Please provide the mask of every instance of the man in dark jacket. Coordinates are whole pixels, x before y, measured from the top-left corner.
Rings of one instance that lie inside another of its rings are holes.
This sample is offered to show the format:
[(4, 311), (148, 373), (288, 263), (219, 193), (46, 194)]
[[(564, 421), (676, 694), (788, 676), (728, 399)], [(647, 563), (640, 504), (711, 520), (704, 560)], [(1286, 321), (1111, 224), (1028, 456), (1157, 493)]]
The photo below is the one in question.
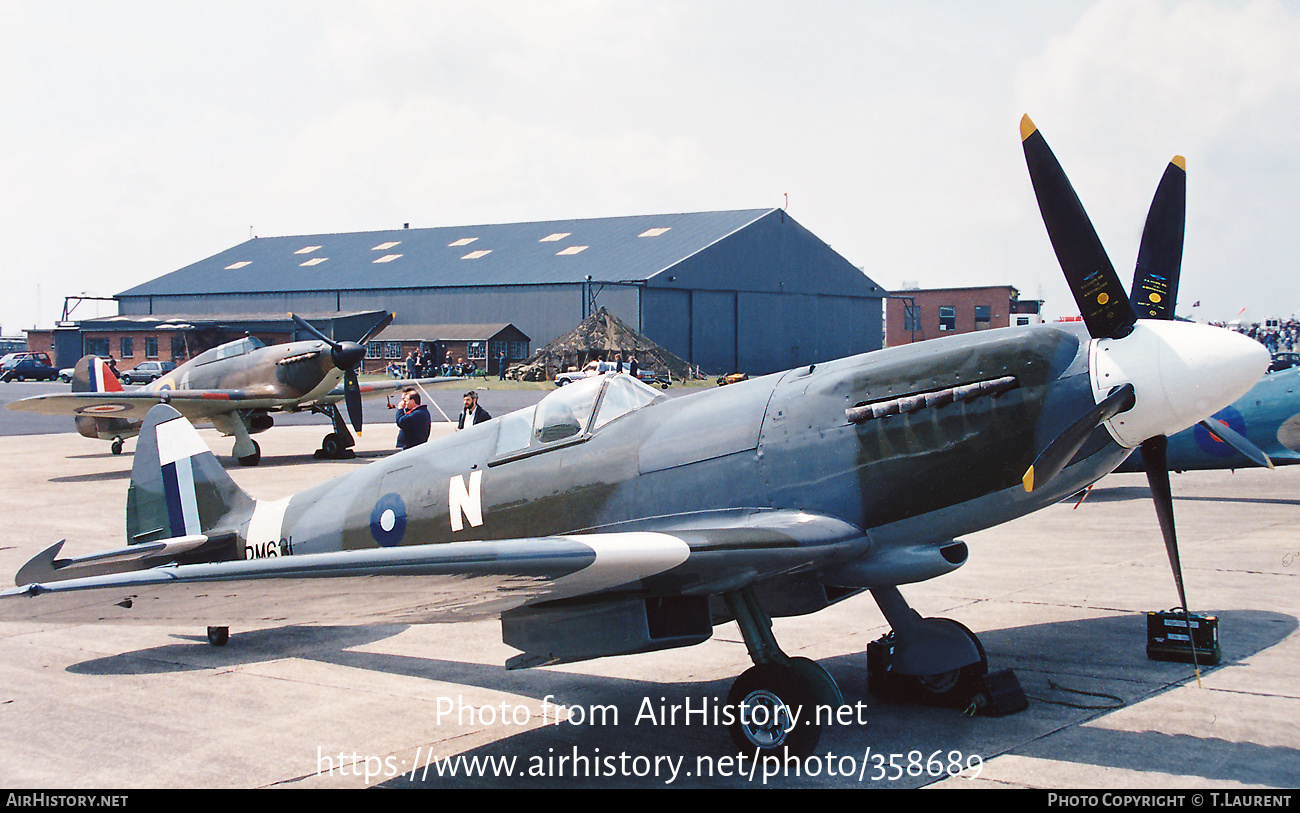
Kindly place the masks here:
[(463, 409), (458, 422), (458, 430), (465, 429), (467, 425), (471, 426), (489, 420), (491, 416), (487, 411), (478, 405), (478, 397), (476, 391), (468, 391), (463, 397)]
[(430, 432), (431, 418), (426, 406), (421, 404), (420, 396), (416, 390), (409, 388), (402, 392), (401, 402), (396, 418), (398, 429), (397, 448), (405, 450), (426, 442)]

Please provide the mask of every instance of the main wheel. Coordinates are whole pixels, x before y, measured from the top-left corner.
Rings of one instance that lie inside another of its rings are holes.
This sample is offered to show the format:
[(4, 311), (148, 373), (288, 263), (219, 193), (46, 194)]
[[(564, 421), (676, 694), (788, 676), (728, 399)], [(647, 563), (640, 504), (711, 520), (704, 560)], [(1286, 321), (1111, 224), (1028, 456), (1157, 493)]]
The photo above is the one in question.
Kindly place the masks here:
[(229, 628), (225, 626), (207, 626), (207, 637), (210, 645), (217, 647), (225, 646), (228, 641), (229, 635)]
[(921, 693), (921, 699), (925, 704), (948, 707), (964, 707), (978, 691), (980, 679), (988, 673), (986, 653), (978, 637), (965, 626), (951, 619), (941, 618), (932, 620), (945, 622), (958, 628), (970, 638), (979, 654), (979, 661), (956, 669), (933, 675), (921, 676), (916, 677)]
[(728, 696), (728, 708), (733, 716), (728, 728), (733, 741), (742, 752), (770, 755), (805, 757), (811, 754), (820, 737), (820, 726), (816, 720), (816, 691), (797, 670), (778, 664), (768, 663), (754, 666), (742, 674), (733, 685)]
[(339, 459), (342, 455), (343, 445), (337, 433), (329, 433), (322, 441), (321, 449), (326, 457), (330, 459)]
[(111, 453), (114, 455), (118, 455), (122, 454), (124, 445), (122, 439), (116, 437), (111, 444)]

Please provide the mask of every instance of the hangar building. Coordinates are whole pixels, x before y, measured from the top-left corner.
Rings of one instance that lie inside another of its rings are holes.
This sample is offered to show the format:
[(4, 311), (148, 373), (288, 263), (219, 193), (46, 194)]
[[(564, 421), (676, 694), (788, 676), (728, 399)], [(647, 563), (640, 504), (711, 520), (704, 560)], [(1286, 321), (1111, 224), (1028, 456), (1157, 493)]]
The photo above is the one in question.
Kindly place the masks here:
[(781, 209), (745, 210), (263, 238), (258, 237), (117, 295), (121, 315), (357, 311), (383, 309), (397, 312), (395, 325), (512, 323), (539, 347), (570, 330), (597, 307), (605, 307), (641, 333), (707, 372), (740, 371), (763, 373), (880, 348), (883, 289)]

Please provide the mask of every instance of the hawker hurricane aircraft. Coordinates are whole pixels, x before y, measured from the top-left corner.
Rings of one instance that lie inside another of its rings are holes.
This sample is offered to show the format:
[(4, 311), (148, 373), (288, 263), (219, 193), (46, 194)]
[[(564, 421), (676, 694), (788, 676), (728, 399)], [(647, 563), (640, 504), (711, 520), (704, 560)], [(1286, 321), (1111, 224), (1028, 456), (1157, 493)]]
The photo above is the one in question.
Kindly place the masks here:
[(124, 439), (138, 435), (144, 415), (156, 404), (169, 404), (189, 419), (207, 421), (224, 434), (235, 438), (233, 454), (242, 465), (256, 465), (260, 460), (260, 446), (250, 437), (273, 426), (272, 412), (311, 412), (329, 416), (334, 430), (324, 437), (318, 457), (350, 458), (355, 441), (336, 404), (344, 400), (353, 428), (360, 432), (363, 422), (361, 401), (363, 394), (389, 392), (417, 383), (425, 385), (453, 379), (435, 378), (360, 384), (355, 370), (365, 357), (365, 341), (389, 325), (395, 315), (389, 312), (357, 342), (337, 341), (328, 337), (297, 315), (289, 314), (300, 327), (318, 338), (268, 346), (250, 336), (211, 348), (141, 389), (126, 391), (101, 358), (84, 356), (74, 368), (72, 391), (31, 397), (7, 404), (9, 409), (46, 414), (72, 414), (78, 431), (85, 437), (111, 440), (113, 454), (121, 454)]
[[(1267, 374), (1246, 394), (1208, 419), (1169, 438), (1168, 465), (1171, 471), (1231, 469), (1259, 466), (1292, 465), (1300, 463), (1300, 366)], [(1142, 460), (1134, 454), (1117, 471), (1142, 471)], [(1250, 446), (1244, 448), (1229, 437), (1244, 437)]]
[(520, 651), (506, 666), (523, 668), (691, 645), (708, 640), (715, 625), (735, 619), (754, 664), (735, 681), (720, 719), (741, 749), (806, 755), (817, 746), (822, 719), (813, 710), (843, 702), (834, 678), (813, 660), (787, 657), (773, 635), (770, 618), (810, 613), (869, 590), (893, 630), (892, 670), (934, 697), (965, 693), (988, 666), (979, 638), (955, 620), (920, 617), (898, 588), (961, 568), (969, 554), (960, 537), (1043, 508), (1096, 481), (1141, 447), (1182, 599), (1164, 439), (1234, 401), (1263, 374), (1269, 356), (1258, 343), (1227, 330), (1166, 320), (1138, 318), (1068, 181), (1028, 118), (1021, 124), (1025, 153), (1048, 232), (1084, 318), (1083, 325), (1007, 328), (945, 338), (802, 367), (672, 399), (624, 374), (593, 377), (556, 390), (531, 407), (407, 450), (285, 499), (257, 500), (237, 487), (183, 417), (165, 404), (148, 413), (136, 453), (128, 499), (126, 548), (75, 558), (58, 558), (62, 542), (35, 556), (0, 597), (0, 617), (71, 621), (207, 623), (215, 644), (227, 624), (435, 622), (499, 615), (505, 642)]

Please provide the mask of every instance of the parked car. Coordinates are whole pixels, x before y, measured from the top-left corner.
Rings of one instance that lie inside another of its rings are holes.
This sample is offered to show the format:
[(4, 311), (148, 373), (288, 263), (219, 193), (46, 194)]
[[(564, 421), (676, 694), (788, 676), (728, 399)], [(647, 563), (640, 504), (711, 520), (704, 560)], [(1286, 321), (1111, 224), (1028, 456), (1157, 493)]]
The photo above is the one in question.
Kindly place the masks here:
[(1268, 372), (1273, 372), (1293, 368), (1291, 367), (1300, 366), (1300, 353), (1290, 352), (1282, 352), (1273, 354), (1271, 363)]
[(154, 381), (177, 367), (174, 362), (152, 361), (145, 361), (120, 375), (122, 382), (127, 384), (146, 383)]
[(587, 377), (603, 374), (614, 371), (616, 365), (612, 362), (598, 361), (591, 361), (586, 364), (582, 370), (568, 371), (557, 374), (555, 381), (556, 386), (562, 386)]
[(23, 381), (27, 379), (53, 381), (58, 377), (58, 370), (49, 365), (47, 354), (36, 354), (28, 353), (4, 362), (0, 362), (0, 381)]

